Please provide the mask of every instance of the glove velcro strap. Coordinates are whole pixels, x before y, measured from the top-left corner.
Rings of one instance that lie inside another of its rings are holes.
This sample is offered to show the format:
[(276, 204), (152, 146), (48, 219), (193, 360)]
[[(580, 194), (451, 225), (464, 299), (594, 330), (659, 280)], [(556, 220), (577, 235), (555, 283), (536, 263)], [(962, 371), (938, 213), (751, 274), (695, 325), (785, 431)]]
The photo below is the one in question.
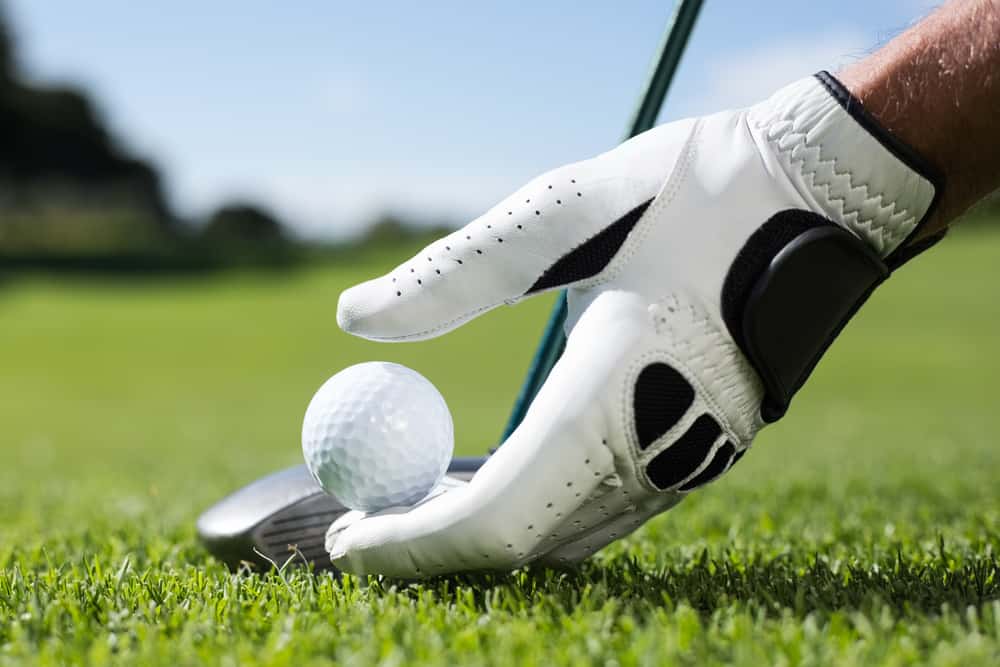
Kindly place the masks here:
[(794, 394), (804, 383), (828, 347), (876, 287), (889, 276), (889, 269), (879, 256), (863, 241), (824, 217), (808, 211), (786, 210), (776, 214), (753, 234), (738, 254), (727, 275), (722, 294), (723, 316), (731, 335), (760, 375), (766, 394), (760, 413), (765, 421), (774, 422), (785, 413)]

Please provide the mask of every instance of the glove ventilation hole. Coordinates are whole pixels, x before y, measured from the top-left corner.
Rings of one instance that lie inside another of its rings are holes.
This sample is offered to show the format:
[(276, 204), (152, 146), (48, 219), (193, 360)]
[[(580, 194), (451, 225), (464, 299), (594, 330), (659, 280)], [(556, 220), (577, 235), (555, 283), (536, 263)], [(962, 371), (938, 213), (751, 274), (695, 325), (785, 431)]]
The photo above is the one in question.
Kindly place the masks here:
[(658, 362), (647, 365), (639, 374), (636, 380), (633, 398), (633, 411), (638, 445), (640, 450), (644, 450), (669, 431), (683, 416), (690, 408), (694, 401), (695, 393), (691, 384), (677, 371), (666, 363)]
[(721, 428), (716, 420), (708, 414), (700, 415), (686, 432), (668, 447), (651, 459), (646, 467), (647, 478), (658, 490), (666, 490), (681, 483), (692, 475), (703, 463), (709, 454), (714, 443), (721, 433)]
[(735, 451), (735, 447), (727, 440), (716, 452), (710, 463), (696, 476), (679, 488), (680, 491), (690, 491), (712, 481), (724, 473), (731, 466)]
[[(544, 272), (525, 294), (529, 294), (591, 278), (603, 271), (618, 252), (630, 233), (652, 201), (652, 199), (639, 205), (581, 244), (560, 258)], [(540, 211), (536, 211), (536, 215), (540, 215)]]

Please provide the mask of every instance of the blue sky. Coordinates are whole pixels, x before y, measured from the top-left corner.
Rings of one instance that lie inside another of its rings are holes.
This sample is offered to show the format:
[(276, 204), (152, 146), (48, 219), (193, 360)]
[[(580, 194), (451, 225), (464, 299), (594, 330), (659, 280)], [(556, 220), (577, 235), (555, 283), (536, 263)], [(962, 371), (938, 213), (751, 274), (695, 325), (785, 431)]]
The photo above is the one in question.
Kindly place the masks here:
[[(668, 1), (596, 2), (420, 2), (257, 1), (7, 0), (7, 10), (18, 34), (23, 67), (35, 80), (81, 83), (94, 93), (118, 137), (162, 167), (172, 202), (185, 215), (198, 217), (231, 196), (248, 198), (273, 208), (303, 235), (335, 237), (354, 233), (362, 223), (383, 210), (457, 222), (473, 217), (541, 171), (602, 151), (618, 142), (673, 5)], [(661, 121), (751, 103), (790, 79), (857, 59), (928, 11), (931, 3), (917, 0), (815, 2), (707, 0)]]

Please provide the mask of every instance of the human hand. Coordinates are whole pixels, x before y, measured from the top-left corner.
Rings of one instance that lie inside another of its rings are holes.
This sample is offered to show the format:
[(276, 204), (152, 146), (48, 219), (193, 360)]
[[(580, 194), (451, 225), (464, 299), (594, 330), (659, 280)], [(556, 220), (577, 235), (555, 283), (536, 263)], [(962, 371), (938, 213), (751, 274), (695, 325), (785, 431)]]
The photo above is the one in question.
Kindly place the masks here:
[(567, 348), (518, 428), (467, 485), (441, 493), (415, 507), (370, 515), (346, 514), (330, 528), (326, 544), (335, 565), (345, 571), (417, 578), (465, 570), (511, 568), (536, 560), (561, 563), (583, 560), (725, 472), (747, 451), (760, 428), (779, 417), (843, 325), (889, 272), (923, 247), (913, 240), (931, 208), (937, 188), (930, 169), (877, 125), (837, 81), (824, 73), (792, 84), (756, 106), (668, 124), (645, 133), (596, 158), (557, 169), (538, 178), (459, 231), (437, 241), (388, 274), (343, 292), (337, 318), (344, 331), (378, 341), (410, 341), (438, 336), (495, 307), (553, 289), (568, 288)]

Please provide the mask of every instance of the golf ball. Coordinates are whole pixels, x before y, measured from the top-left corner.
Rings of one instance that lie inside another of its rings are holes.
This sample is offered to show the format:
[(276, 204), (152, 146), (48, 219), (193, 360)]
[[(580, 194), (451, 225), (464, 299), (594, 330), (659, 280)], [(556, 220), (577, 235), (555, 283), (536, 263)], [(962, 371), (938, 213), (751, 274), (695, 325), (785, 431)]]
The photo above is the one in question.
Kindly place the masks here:
[(384, 362), (368, 362), (346, 368), (326, 381), (311, 400), (305, 415), (302, 432), (302, 446), (306, 465), (321, 487), (348, 508), (370, 512), (394, 506), (412, 505), (426, 496), (442, 480), (451, 460), (454, 442), (452, 419), (444, 399), (432, 383), (415, 371), (399, 364)]

